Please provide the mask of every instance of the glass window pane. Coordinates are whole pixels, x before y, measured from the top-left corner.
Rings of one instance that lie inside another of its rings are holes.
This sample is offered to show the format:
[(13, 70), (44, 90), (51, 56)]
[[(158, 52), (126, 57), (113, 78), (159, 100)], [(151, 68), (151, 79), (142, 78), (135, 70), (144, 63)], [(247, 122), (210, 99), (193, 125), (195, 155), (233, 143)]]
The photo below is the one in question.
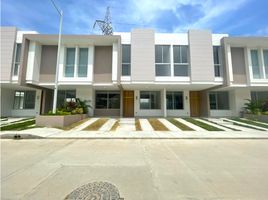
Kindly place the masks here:
[(181, 61), (180, 56), (181, 58), (180, 53), (180, 46), (173, 46), (173, 55), (174, 63), (181, 63)]
[(184, 63), (188, 63), (188, 46), (181, 46), (181, 62)]
[(181, 92), (175, 92), (173, 93), (174, 97), (174, 109), (183, 109), (183, 93)]
[(213, 52), (214, 64), (220, 64), (219, 55), (219, 48), (221, 47), (217, 46), (213, 46)]
[(227, 92), (217, 92), (217, 106), (219, 110), (228, 110), (229, 108), (229, 93)]
[(151, 104), (151, 109), (160, 109), (161, 105), (159, 104), (161, 104), (160, 97), (160, 92), (158, 91), (152, 91), (154, 92), (150, 92)]
[(13, 104), (14, 109), (23, 109), (23, 102), (24, 92), (15, 91), (17, 92), (15, 92), (14, 101), (14, 106)]
[(87, 77), (88, 57), (88, 48), (80, 48), (79, 51), (79, 58), (78, 73), (78, 77)]
[(163, 62), (162, 57), (162, 46), (160, 45), (156, 45), (155, 48), (155, 63), (162, 63)]
[(220, 69), (220, 65), (214, 65), (214, 69), (215, 77), (221, 77)]
[(18, 76), (19, 64), (16, 63), (14, 66), (13, 76), (14, 74), (14, 76)]
[(75, 48), (67, 48), (66, 55), (66, 60), (65, 73), (65, 77), (72, 77), (74, 76), (74, 72), (75, 56)]
[(211, 110), (215, 110), (216, 108), (216, 94), (215, 93), (211, 93), (209, 94), (210, 108)]
[(141, 91), (140, 94), (140, 109), (150, 109), (150, 93), (145, 91)]
[(252, 91), (251, 94), (251, 100), (254, 101), (267, 101), (268, 99), (268, 91)]
[(59, 90), (57, 96), (57, 107), (62, 107), (65, 101), (65, 90)]
[(188, 65), (174, 65), (174, 76), (188, 76)]
[(170, 63), (170, 46), (164, 45), (163, 48), (163, 63)]
[(125, 76), (130, 76), (130, 64), (122, 64), (122, 75)]
[(21, 50), (21, 44), (16, 44), (16, 55), (15, 60), (16, 64), (18, 62), (20, 62)]
[(24, 109), (34, 109), (35, 105), (35, 91), (26, 91), (25, 94)]
[(107, 98), (107, 94), (108, 96), (107, 92), (96, 92), (96, 106), (94, 106), (98, 109), (107, 109), (107, 100), (108, 102)]
[(156, 64), (156, 76), (170, 76), (171, 74), (170, 64)]
[(109, 103), (108, 108), (113, 109), (120, 109), (120, 94), (118, 93), (109, 93)]
[(130, 63), (131, 61), (131, 46), (129, 45), (122, 45), (122, 63)]
[(252, 66), (253, 78), (259, 79), (260, 77), (261, 79), (259, 64), (258, 51), (256, 50), (251, 50), (251, 56)]
[(173, 93), (171, 92), (167, 92), (166, 95), (166, 108), (171, 110), (174, 109), (173, 104)]
[(265, 71), (266, 79), (268, 79), (268, 50), (263, 50), (263, 54), (264, 60)]

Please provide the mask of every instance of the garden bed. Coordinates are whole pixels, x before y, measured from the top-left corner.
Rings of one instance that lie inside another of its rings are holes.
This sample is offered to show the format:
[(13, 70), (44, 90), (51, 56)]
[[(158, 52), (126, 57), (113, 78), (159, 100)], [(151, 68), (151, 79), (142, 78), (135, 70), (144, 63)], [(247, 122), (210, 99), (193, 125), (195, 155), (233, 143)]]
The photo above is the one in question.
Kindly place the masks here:
[(87, 116), (87, 114), (75, 114), (73, 115), (41, 115), (36, 117), (36, 124), (37, 126), (52, 127), (63, 128), (81, 120), (85, 119)]
[(250, 119), (251, 120), (263, 122), (268, 123), (268, 115), (261, 115), (247, 114), (245, 112), (244, 117), (245, 118)]

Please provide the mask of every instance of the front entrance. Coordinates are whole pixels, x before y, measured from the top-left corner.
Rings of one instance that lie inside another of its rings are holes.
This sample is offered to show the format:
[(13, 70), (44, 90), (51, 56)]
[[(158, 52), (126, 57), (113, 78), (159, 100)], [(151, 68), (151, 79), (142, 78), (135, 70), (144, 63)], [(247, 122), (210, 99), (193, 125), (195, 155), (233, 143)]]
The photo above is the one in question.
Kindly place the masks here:
[(126, 117), (134, 117), (134, 91), (123, 91), (123, 116)]
[(200, 115), (200, 92), (198, 91), (190, 91), (190, 113), (191, 117), (199, 117)]

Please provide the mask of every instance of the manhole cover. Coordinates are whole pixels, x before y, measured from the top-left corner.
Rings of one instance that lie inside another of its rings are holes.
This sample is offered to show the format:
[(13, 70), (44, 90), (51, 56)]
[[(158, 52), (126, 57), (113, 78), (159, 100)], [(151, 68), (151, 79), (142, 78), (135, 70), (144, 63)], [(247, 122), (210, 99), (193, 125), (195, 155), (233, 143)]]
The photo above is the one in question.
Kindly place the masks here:
[(82, 186), (76, 189), (68, 195), (66, 196), (64, 200), (123, 200), (123, 198), (120, 198), (119, 192), (117, 188), (112, 184), (107, 182), (94, 182)]

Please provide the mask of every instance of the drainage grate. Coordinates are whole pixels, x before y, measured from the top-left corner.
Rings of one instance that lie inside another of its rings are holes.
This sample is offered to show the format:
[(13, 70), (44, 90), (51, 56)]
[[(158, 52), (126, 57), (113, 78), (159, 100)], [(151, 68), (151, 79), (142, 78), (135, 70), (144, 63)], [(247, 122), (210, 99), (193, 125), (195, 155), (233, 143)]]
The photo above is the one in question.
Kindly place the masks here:
[(79, 187), (72, 192), (68, 195), (66, 196), (64, 200), (123, 200), (123, 198), (120, 198), (119, 192), (117, 188), (112, 184), (107, 182), (93, 182)]

